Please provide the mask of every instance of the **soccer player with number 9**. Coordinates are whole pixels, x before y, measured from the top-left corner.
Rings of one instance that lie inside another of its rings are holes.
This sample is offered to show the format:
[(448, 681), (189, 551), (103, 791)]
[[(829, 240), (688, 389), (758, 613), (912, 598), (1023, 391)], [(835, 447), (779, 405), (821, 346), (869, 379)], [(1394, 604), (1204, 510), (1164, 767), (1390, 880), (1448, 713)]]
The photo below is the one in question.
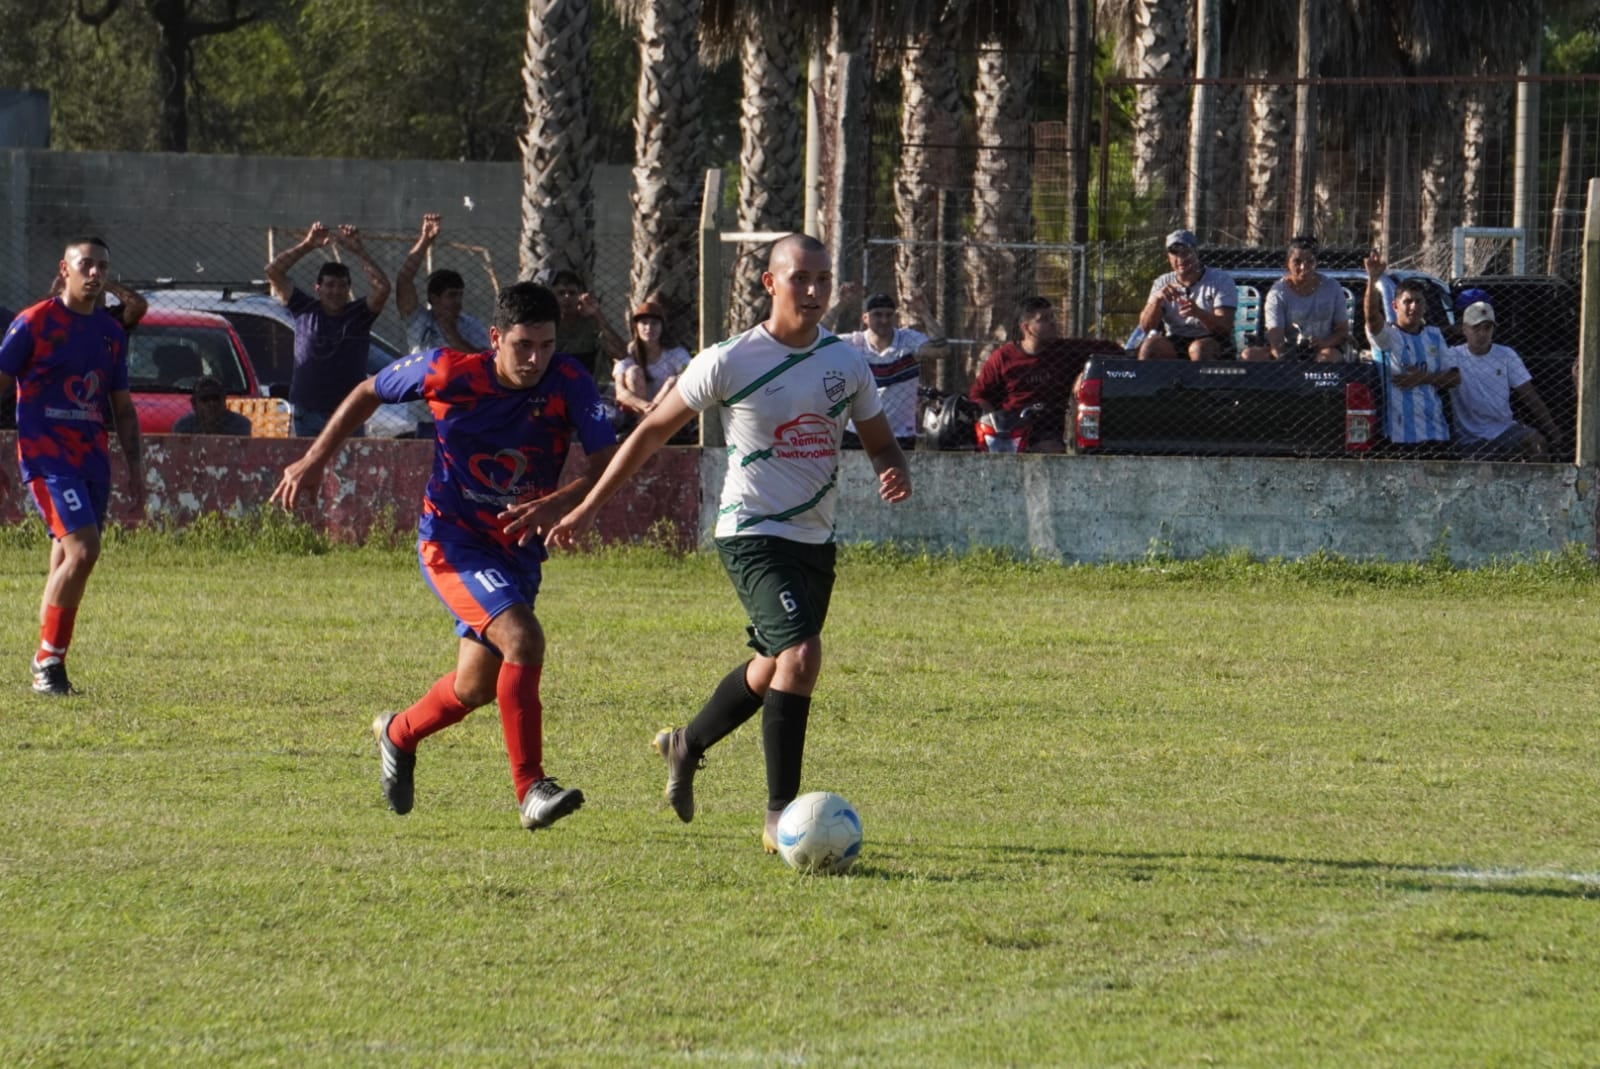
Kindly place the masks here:
[(141, 443), (136, 412), (129, 390), (126, 336), (120, 323), (99, 304), (108, 282), (109, 254), (105, 241), (97, 236), (69, 240), (58, 267), (60, 294), (25, 309), (14, 319), (0, 344), (0, 394), (16, 389), (18, 454), (21, 476), (52, 537), (49, 570), (41, 601), (39, 646), (31, 664), (33, 691), (61, 697), (75, 693), (66, 673), (66, 657), (81, 600), (101, 549), (100, 533), (107, 516), (110, 480), (107, 424), (113, 422), (129, 468), (129, 493), (140, 510), (144, 499)]

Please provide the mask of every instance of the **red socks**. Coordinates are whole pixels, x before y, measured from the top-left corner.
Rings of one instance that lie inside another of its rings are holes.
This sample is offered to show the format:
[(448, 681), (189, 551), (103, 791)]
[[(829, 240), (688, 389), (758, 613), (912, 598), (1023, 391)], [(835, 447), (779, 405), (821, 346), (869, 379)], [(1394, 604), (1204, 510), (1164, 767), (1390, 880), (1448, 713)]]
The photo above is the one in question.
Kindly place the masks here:
[(40, 664), (52, 657), (64, 659), (71, 640), (77, 611), (76, 606), (71, 608), (54, 605), (47, 605), (44, 611), (44, 617), (40, 629), (40, 646), (35, 659)]
[(389, 739), (402, 750), (412, 753), (421, 740), (462, 720), (471, 711), (455, 696), (454, 687), (455, 673), (451, 672), (438, 680), (421, 700), (392, 720), (389, 726)]
[(497, 682), (497, 701), (517, 799), (522, 800), (531, 784), (545, 776), (542, 767), (542, 705), (539, 694), (542, 665), (523, 666), (507, 662), (502, 664)]
[[(544, 777), (542, 766), (542, 705), (539, 694), (542, 665), (524, 666), (507, 662), (502, 664), (498, 678), (496, 695), (516, 796), (520, 802), (533, 782)], [(396, 746), (408, 752), (414, 751), (421, 740), (462, 720), (471, 710), (458, 700), (454, 691), (455, 672), (440, 678), (422, 699), (390, 722), (389, 737)]]

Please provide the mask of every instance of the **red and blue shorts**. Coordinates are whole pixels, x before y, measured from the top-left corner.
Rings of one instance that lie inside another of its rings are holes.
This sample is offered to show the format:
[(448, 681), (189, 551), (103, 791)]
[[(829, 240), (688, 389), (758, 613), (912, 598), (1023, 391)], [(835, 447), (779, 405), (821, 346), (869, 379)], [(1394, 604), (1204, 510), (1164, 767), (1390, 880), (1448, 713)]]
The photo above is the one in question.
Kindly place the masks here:
[(67, 475), (49, 475), (30, 479), (26, 485), (53, 538), (60, 539), (73, 532), (91, 526), (102, 527), (107, 514), (109, 495), (109, 483), (91, 482)]
[(540, 586), (542, 572), (537, 562), (522, 560), (492, 545), (447, 541), (420, 540), (418, 544), (419, 565), (425, 581), (455, 619), (457, 635), (493, 648), (485, 636), (485, 630), (493, 619), (515, 605), (524, 605), (532, 609)]

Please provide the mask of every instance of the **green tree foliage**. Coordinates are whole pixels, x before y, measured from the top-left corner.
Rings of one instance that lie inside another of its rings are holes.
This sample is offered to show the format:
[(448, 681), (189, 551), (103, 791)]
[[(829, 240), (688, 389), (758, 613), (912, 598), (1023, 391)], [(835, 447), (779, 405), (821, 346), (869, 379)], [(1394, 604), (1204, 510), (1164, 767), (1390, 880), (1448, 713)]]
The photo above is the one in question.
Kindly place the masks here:
[[(522, 127), (520, 77), (526, 17), (525, 6), (496, 0), (259, 0), (238, 6), (260, 16), (242, 27), (192, 41), (193, 67), (188, 89), (189, 151), (342, 157), (517, 160), (517, 137)], [(71, 5), (52, 0), (0, 0), (0, 24), (9, 28), (0, 53), (0, 85), (49, 91), (53, 147), (74, 150), (155, 150), (160, 146), (159, 27), (145, 0), (84, 5), (109, 14), (95, 26), (84, 23)], [(604, 5), (595, 6), (595, 114), (600, 162), (630, 162), (638, 55), (630, 34)], [(208, 0), (194, 0), (189, 9), (196, 20), (210, 18)], [(737, 101), (722, 97), (730, 114)]]

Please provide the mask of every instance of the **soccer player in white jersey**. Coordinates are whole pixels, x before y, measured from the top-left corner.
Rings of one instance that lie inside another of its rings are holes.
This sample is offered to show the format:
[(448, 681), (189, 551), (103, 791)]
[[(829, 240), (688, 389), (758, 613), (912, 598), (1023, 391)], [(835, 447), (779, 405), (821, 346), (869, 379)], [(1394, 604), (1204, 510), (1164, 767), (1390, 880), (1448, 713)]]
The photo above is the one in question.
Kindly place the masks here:
[[(545, 534), (545, 543), (571, 548), (592, 525), (599, 507), (694, 414), (714, 407), (721, 413), (728, 449), (728, 468), (714, 537), (719, 554), (751, 621), (749, 643), (756, 655), (727, 674), (688, 726), (659, 732), (654, 745), (668, 766), (666, 796), (681, 821), (694, 818), (693, 779), (707, 750), (761, 710), (767, 786), (763, 849), (774, 854), (778, 815), (800, 792), (802, 758), (811, 698), (821, 666), (821, 633), (835, 580), (834, 514), (841, 439), (847, 423), (853, 421), (886, 503), (902, 501), (912, 494), (906, 459), (884, 416), (871, 370), (862, 354), (819, 325), (834, 287), (831, 258), (820, 241), (794, 233), (774, 244), (762, 281), (773, 302), (768, 320), (695, 356), (670, 393), (628, 437), (585, 499)], [(540, 534), (524, 520), (525, 538)]]
[(1382, 282), (1387, 264), (1381, 253), (1374, 248), (1363, 261), (1368, 277), (1363, 309), (1368, 337), (1383, 378), (1384, 430), (1393, 455), (1440, 456), (1449, 454), (1450, 429), (1439, 390), (1456, 386), (1460, 374), (1443, 366), (1447, 345), (1439, 328), (1425, 324), (1426, 286), (1418, 279), (1403, 279), (1396, 286), (1392, 303), (1394, 321), (1390, 323), (1383, 307)]

